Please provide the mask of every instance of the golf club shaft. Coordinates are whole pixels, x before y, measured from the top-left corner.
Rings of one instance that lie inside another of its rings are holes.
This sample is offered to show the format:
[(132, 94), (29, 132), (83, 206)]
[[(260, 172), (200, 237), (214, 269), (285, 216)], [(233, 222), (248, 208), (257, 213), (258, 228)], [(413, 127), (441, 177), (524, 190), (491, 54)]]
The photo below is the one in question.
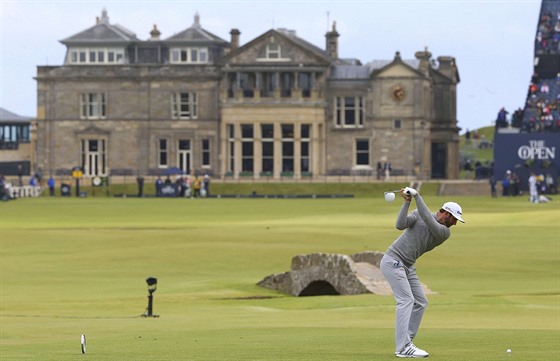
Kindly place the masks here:
[(386, 194), (387, 193), (396, 193), (401, 191), (400, 188), (399, 190), (395, 190), (383, 192)]

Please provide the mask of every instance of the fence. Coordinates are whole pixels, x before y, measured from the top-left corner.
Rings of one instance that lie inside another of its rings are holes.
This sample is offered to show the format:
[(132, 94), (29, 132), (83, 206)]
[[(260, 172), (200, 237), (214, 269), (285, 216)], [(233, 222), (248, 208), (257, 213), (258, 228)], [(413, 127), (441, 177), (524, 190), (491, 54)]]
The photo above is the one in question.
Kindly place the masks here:
[(38, 186), (12, 186), (7, 189), (10, 198), (36, 197), (40, 196), (43, 190), (42, 187)]

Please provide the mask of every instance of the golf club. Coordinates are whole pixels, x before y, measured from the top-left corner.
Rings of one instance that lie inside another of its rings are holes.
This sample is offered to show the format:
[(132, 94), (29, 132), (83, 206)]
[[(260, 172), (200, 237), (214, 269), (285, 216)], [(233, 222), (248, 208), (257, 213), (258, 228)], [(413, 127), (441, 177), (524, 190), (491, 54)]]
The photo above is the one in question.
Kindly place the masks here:
[(391, 193), (396, 193), (402, 191), (400, 189), (398, 190), (393, 190), (384, 192), (384, 194)]

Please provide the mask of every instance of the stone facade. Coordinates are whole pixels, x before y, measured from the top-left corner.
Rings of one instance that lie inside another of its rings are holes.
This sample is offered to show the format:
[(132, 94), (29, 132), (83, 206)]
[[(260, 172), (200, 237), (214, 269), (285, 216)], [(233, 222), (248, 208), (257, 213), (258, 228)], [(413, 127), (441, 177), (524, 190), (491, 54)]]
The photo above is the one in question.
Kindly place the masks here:
[(39, 66), (37, 71), (38, 95), (38, 165), (51, 174), (65, 175), (75, 166), (83, 167), (85, 176), (132, 175), (157, 175), (174, 166), (190, 173), (206, 173), (218, 178), (317, 178), (335, 175), (372, 175), (379, 161), (390, 161), (394, 170), (421, 179), (458, 177), (459, 141), (456, 114), (456, 84), (460, 81), (454, 58), (440, 57), (435, 61), (427, 50), (416, 53), (414, 60), (402, 60), (399, 52), (391, 61), (374, 61), (364, 64), (354, 59), (340, 59), (338, 53), (338, 33), (335, 26), (326, 35), (326, 49), (322, 49), (297, 36), (294, 30), (272, 29), (240, 47), (240, 30), (232, 29), (230, 43), (202, 29), (198, 15), (190, 28), (162, 41), (155, 25), (149, 40), (143, 41), (117, 25), (111, 25), (106, 11), (93, 27), (61, 41), (69, 50), (62, 66)]

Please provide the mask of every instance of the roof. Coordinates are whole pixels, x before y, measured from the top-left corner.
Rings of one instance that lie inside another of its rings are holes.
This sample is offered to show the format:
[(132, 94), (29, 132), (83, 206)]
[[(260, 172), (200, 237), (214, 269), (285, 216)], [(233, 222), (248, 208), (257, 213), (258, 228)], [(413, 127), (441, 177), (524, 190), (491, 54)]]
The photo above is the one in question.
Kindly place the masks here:
[(281, 28), (283, 29), (271, 29), (257, 37), (242, 46), (235, 49), (225, 56), (224, 58), (226, 62), (230, 59), (236, 56), (246, 50), (263, 41), (263, 39), (273, 34), (286, 39), (309, 52), (313, 54), (321, 59), (325, 62), (330, 62), (331, 60), (327, 52), (311, 43), (297, 36), (295, 31)]
[(320, 54), (325, 57), (328, 57), (328, 54), (326, 50), (324, 50), (317, 46), (298, 36), (297, 35), (296, 31), (283, 28), (278, 28), (280, 29), (276, 29), (276, 31), (283, 34), (294, 41), (296, 43), (297, 43), (303, 47), (313, 51), (314, 52)]
[(192, 26), (166, 39), (166, 42), (185, 42), (216, 43), (227, 44), (227, 41), (209, 32), (202, 28), (200, 24), (200, 18), (197, 12), (195, 16), (194, 22)]
[(0, 107), (0, 122), (5, 123), (12, 123), (17, 122), (24, 123), (28, 123), (35, 118), (29, 117), (21, 116), (11, 112), (5, 109)]
[[(394, 61), (394, 59), (390, 60), (374, 60), (363, 65), (335, 65), (332, 70), (331, 77), (333, 79), (368, 79), (373, 71), (376, 70), (381, 69), (388, 65)], [(403, 60), (403, 62), (409, 66), (414, 69), (418, 69), (419, 64), (419, 60), (415, 59), (409, 60)]]
[(74, 44), (93, 43), (127, 43), (140, 41), (133, 32), (118, 24), (110, 24), (109, 21), (106, 10), (104, 8), (101, 18), (97, 18), (97, 22), (94, 26), (60, 41), (62, 43), (66, 45)]

